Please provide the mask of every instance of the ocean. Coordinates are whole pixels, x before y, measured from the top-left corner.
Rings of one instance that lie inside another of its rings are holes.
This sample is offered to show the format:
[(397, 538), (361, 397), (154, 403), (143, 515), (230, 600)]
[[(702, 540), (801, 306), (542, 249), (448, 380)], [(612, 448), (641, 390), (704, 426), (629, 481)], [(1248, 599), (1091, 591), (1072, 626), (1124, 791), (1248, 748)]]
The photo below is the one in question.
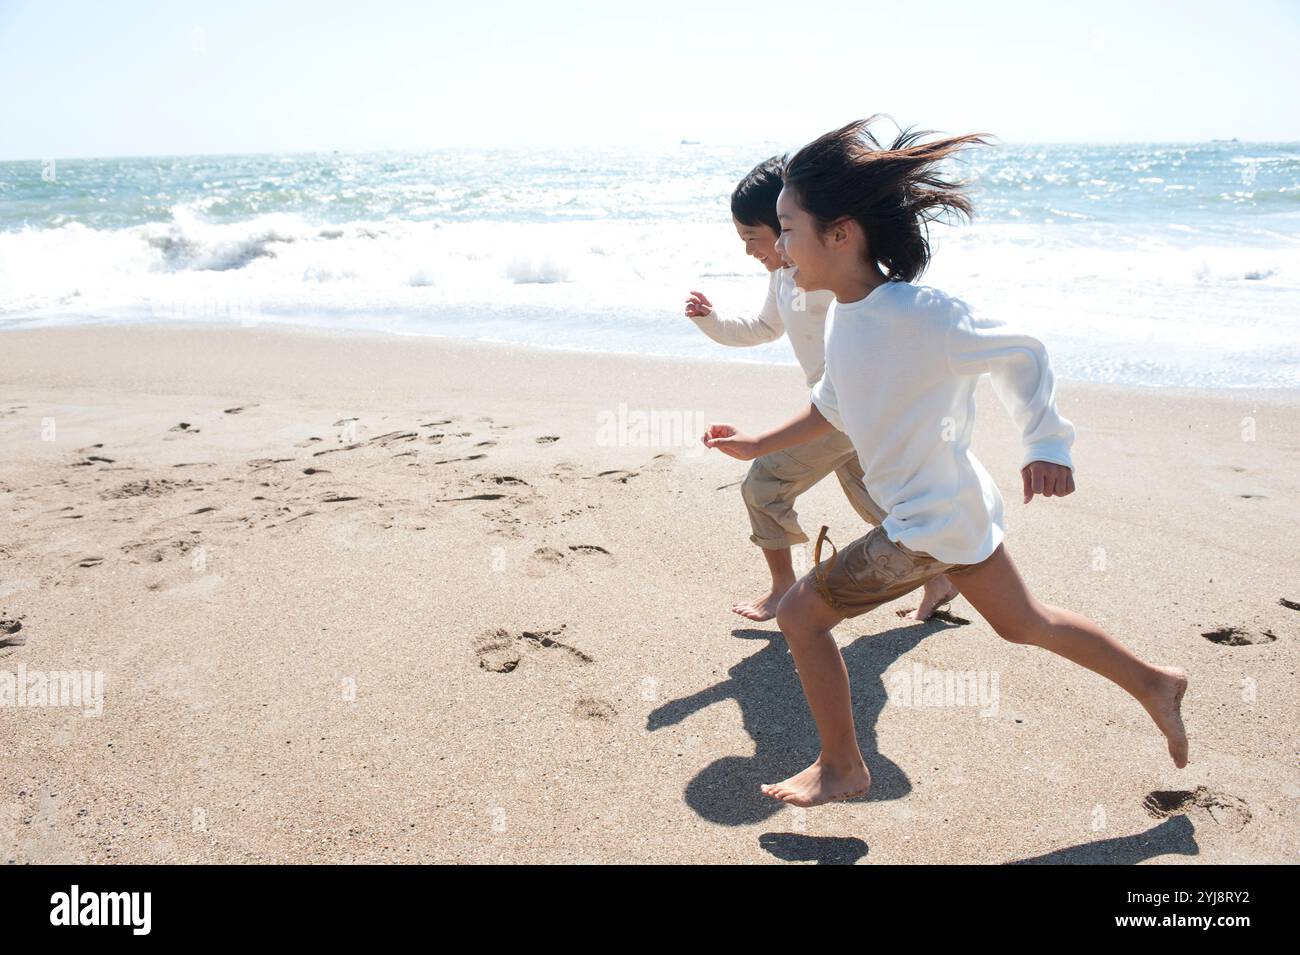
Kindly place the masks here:
[[(0, 329), (70, 324), (215, 321), (251, 325), (291, 324), (680, 357), (794, 363), (785, 340), (744, 350), (708, 341), (682, 313), (687, 290), (702, 290), (722, 313), (757, 312), (765, 297), (767, 272), (744, 253), (731, 223), (727, 199), (736, 181), (757, 161), (798, 144), (769, 142), (743, 145), (682, 144), (618, 149), (450, 150), (428, 153), (318, 154), (0, 161)], [(1059, 377), (1145, 386), (1300, 388), (1300, 144), (1218, 142), (1193, 144), (1007, 145), (972, 152), (959, 172), (971, 181), (975, 222), (933, 228), (934, 262), (921, 279), (1043, 338)]]

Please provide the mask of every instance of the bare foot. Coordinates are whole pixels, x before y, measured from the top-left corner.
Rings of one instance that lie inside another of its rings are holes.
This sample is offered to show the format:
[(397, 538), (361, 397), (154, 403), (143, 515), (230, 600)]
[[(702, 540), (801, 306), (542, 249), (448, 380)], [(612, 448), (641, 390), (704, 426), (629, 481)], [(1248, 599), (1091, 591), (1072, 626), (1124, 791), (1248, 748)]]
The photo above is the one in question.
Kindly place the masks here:
[(765, 621), (775, 618), (781, 598), (793, 583), (783, 587), (774, 584), (771, 590), (763, 596), (750, 602), (733, 605), (732, 611), (751, 620), (758, 621)]
[(760, 785), (763, 793), (773, 798), (795, 806), (809, 807), (833, 801), (850, 799), (864, 795), (869, 791), (871, 784), (870, 773), (863, 762), (848, 770), (834, 770), (822, 764), (820, 755), (818, 760), (801, 772), (779, 783)]
[(1188, 764), (1188, 741), (1180, 710), (1182, 698), (1188, 686), (1187, 674), (1182, 669), (1169, 667), (1156, 667), (1161, 676), (1145, 699), (1141, 700), (1143, 706), (1167, 739), (1169, 752), (1178, 769)]
[(959, 592), (946, 575), (940, 575), (927, 581), (924, 586), (923, 595), (919, 607), (910, 615), (910, 619), (921, 621), (928, 620), (936, 610), (945, 605), (958, 596)]

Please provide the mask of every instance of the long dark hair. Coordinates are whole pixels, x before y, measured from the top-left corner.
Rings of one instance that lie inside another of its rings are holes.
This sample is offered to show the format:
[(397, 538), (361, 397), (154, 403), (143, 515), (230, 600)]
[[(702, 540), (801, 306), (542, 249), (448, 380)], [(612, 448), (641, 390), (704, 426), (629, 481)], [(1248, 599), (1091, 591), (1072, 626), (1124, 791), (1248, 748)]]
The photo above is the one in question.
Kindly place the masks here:
[(943, 216), (971, 218), (973, 209), (963, 190), (966, 183), (945, 178), (937, 166), (970, 145), (990, 145), (987, 132), (921, 142), (935, 132), (903, 128), (888, 148), (883, 147), (868, 127), (883, 115), (877, 114), (829, 132), (797, 151), (785, 166), (784, 183), (823, 230), (847, 216), (858, 222), (866, 233), (870, 258), (881, 265), (890, 280), (912, 281), (923, 273), (930, 262), (929, 223)]

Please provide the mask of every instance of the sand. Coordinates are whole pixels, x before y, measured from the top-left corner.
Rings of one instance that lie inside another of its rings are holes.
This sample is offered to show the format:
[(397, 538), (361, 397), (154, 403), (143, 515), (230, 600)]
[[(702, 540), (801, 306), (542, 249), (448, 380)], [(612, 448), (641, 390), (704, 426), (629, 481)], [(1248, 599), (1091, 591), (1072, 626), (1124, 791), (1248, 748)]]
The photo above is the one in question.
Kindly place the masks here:
[[(755, 431), (786, 419), (807, 397), (797, 368), (588, 354), (270, 327), (102, 326), (0, 333), (0, 674), (100, 674), (103, 706), (0, 705), (0, 860), (8, 862), (426, 862), (1181, 863), (1294, 862), (1300, 849), (1296, 676), (1300, 630), (1300, 395), (1129, 389), (1062, 381), (1058, 406), (1077, 425), (1075, 496), (1020, 503), (1017, 434), (990, 389), (982, 385), (975, 448), (1007, 497), (1008, 548), (1038, 597), (1094, 617), (1146, 660), (1187, 669), (1191, 765), (1178, 771), (1142, 708), (1116, 686), (1040, 649), (1005, 643), (959, 598), (949, 620), (917, 624), (899, 616), (913, 596), (836, 628), (854, 687), (859, 737), (875, 783), (869, 799), (802, 810), (773, 802), (757, 788), (801, 770), (817, 753), (817, 736), (776, 623), (750, 624), (727, 609), (765, 584), (738, 490), (747, 466), (696, 444), (697, 424), (725, 420)], [(832, 478), (800, 500), (805, 531), (828, 523), (838, 544), (865, 532)], [(946, 677), (986, 692), (964, 700), (941, 692)]]

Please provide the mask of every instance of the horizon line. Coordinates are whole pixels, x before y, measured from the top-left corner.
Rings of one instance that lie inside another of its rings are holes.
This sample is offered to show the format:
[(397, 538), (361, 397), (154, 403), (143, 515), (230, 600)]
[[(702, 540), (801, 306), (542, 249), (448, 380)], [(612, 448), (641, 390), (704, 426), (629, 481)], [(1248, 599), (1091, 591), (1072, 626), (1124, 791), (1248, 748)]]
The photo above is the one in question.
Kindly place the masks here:
[[(768, 139), (755, 141), (732, 140), (704, 141), (643, 141), (604, 145), (589, 143), (567, 145), (558, 143), (541, 143), (531, 146), (456, 144), (433, 147), (382, 147), (359, 149), (341, 149), (333, 148), (212, 152), (136, 153), (0, 157), (0, 163), (102, 160), (273, 157), (397, 154), (416, 155), (455, 151), (500, 151), (535, 149), (601, 149), (704, 146), (746, 147), (780, 144), (777, 140)], [(1214, 139), (1090, 140), (998, 140), (995, 146), (1171, 146), (1238, 145), (1300, 146), (1300, 140), (1280, 139)]]

